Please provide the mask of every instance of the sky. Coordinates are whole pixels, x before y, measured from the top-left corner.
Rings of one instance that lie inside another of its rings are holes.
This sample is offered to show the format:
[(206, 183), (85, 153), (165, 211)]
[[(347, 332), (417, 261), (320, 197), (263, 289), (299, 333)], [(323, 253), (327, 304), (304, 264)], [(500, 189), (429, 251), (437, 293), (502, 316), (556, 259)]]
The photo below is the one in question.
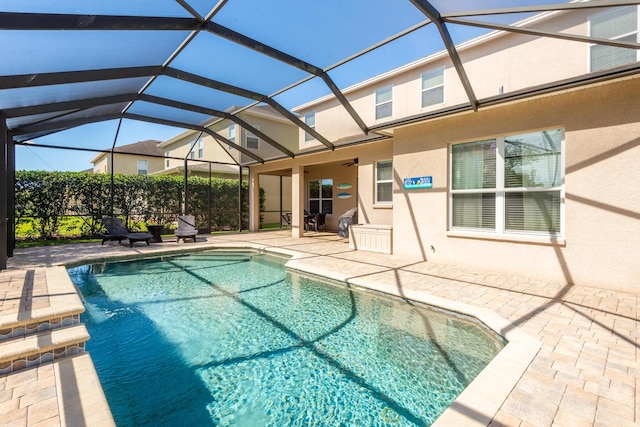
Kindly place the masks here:
[[(16, 170), (74, 171), (81, 171), (92, 168), (93, 164), (89, 161), (99, 153), (36, 147), (21, 146), (16, 147)], [(113, 120), (78, 127), (39, 138), (32, 142), (45, 145), (70, 146), (100, 149), (110, 149), (114, 141), (118, 127), (118, 120)], [(116, 144), (117, 146), (129, 144), (144, 140), (153, 139), (164, 141), (183, 132), (183, 129), (130, 120), (123, 120), (118, 133)]]
[[(426, 19), (408, 0), (329, 0), (300, 3), (290, 0), (235, 0), (227, 3), (215, 17), (214, 22), (240, 32), (319, 67), (328, 68), (345, 58)], [(0, 74), (4, 75), (162, 64), (186, 36), (185, 32), (79, 32), (71, 31), (44, 32), (4, 31), (0, 35), (11, 38), (14, 43), (0, 43), (0, 57), (13, 59), (0, 65)], [(169, 66), (268, 95), (308, 75), (300, 70), (206, 32), (201, 32)], [(402, 38), (329, 71), (330, 76), (341, 89), (444, 49), (444, 45), (434, 25), (428, 25)], [(148, 14), (152, 11), (160, 16), (178, 16), (189, 15), (173, 0), (104, 1), (94, 0), (4, 0), (0, 10), (22, 12), (125, 14)], [(16, 170), (81, 171), (92, 167), (90, 160), (98, 153), (23, 146), (16, 146)], [(250, 101), (161, 76), (149, 86), (145, 93), (192, 103), (223, 111), (233, 105), (249, 105)], [(33, 143), (109, 150), (115, 140), (118, 120), (81, 126), (38, 138)], [(119, 146), (149, 139), (166, 140), (181, 133), (182, 129), (124, 119), (115, 144)], [(329, 89), (318, 77), (274, 97), (277, 102), (289, 109), (329, 94)], [(203, 120), (203, 115), (137, 101), (127, 112), (198, 124)], [(557, 0), (435, 0), (434, 5), (460, 10), (557, 2)], [(456, 44), (469, 39), (486, 30), (450, 25), (449, 29)], [(189, 0), (190, 4), (204, 16), (213, 0)], [(128, 49), (111, 49), (126, 44)], [(374, 24), (383, 18), (385, 25)]]

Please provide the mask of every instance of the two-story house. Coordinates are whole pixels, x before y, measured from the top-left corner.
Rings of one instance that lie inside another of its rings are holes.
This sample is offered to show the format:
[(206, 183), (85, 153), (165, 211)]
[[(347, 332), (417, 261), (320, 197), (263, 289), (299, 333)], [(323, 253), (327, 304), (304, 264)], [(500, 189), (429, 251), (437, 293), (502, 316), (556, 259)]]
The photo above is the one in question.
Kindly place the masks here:
[(161, 141), (153, 140), (147, 140), (134, 143), (115, 147), (113, 151), (113, 155), (109, 152), (101, 152), (89, 161), (93, 164), (92, 172), (97, 173), (111, 173), (113, 157), (113, 172), (125, 174), (141, 174), (143, 175), (152, 174), (164, 168), (163, 150), (157, 146)]
[[(367, 136), (334, 96), (327, 96), (294, 109), (303, 121), (335, 144), (335, 151), (319, 150), (322, 144), (304, 130), (298, 130), (298, 150), (309, 154), (251, 166), (251, 173), (260, 184), (263, 177), (276, 172), (292, 175), (293, 237), (302, 237), (303, 210), (326, 212), (329, 229), (337, 229), (339, 215), (357, 205), (359, 227), (355, 227), (350, 239), (358, 239), (358, 233), (378, 233), (369, 249), (390, 251), (399, 256), (472, 267), (620, 290), (640, 291), (640, 247), (635, 236), (640, 235), (640, 199), (637, 188), (640, 178), (640, 78), (636, 72), (625, 73), (639, 60), (638, 37), (638, 5), (601, 10), (595, 9), (541, 13), (513, 25), (514, 31), (497, 30), (457, 46), (461, 63), (455, 64), (445, 50), (342, 90), (353, 108), (368, 126)], [(632, 43), (627, 47), (589, 43), (587, 36)], [(256, 229), (257, 213), (252, 213), (252, 229)], [(557, 35), (552, 37), (537, 37), (536, 32)], [(354, 246), (363, 250), (364, 239)], [(251, 197), (257, 198), (255, 185)]]
[[(183, 175), (186, 161), (188, 175), (237, 179), (242, 172), (243, 179), (248, 179), (249, 169), (238, 166), (251, 158), (239, 151), (239, 147), (249, 152), (259, 152), (261, 156), (276, 156), (281, 154), (279, 150), (269, 145), (270, 140), (286, 147), (297, 146), (298, 131), (296, 126), (267, 105), (258, 105), (248, 109), (232, 108), (228, 113), (236, 119), (220, 118), (207, 127), (218, 135), (217, 139), (209, 134), (188, 130), (166, 141), (160, 142), (158, 146), (164, 156), (164, 168), (155, 172), (156, 175)], [(265, 193), (265, 206), (262, 215), (262, 223), (279, 223), (281, 212), (291, 210), (291, 178), (280, 174), (264, 175), (259, 183)]]

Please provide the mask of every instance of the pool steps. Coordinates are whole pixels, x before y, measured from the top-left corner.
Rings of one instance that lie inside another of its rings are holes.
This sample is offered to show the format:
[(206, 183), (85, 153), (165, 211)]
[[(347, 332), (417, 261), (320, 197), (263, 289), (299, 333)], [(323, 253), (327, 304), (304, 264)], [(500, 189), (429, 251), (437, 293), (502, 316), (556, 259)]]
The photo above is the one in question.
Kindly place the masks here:
[(84, 325), (80, 323), (80, 314), (84, 311), (84, 307), (75, 287), (63, 267), (55, 267), (45, 270), (46, 289), (42, 290), (39, 284), (32, 284), (30, 289), (24, 289), (20, 297), (20, 303), (0, 317), (0, 375), (50, 362), (63, 357), (84, 352), (85, 343), (90, 337)]
[(59, 358), (84, 352), (84, 344), (90, 337), (83, 323), (34, 333), (4, 340), (0, 342), (0, 373), (10, 373), (21, 369), (28, 368), (52, 361)]

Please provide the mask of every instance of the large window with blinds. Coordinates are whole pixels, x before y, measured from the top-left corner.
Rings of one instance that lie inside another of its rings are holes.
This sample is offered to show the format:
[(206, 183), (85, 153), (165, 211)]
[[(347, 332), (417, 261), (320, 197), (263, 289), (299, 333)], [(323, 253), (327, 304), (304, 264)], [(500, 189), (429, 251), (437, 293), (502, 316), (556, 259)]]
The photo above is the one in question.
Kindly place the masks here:
[(561, 128), (451, 145), (450, 154), (450, 229), (484, 231), (501, 234), (522, 233), (551, 236), (563, 235), (564, 165), (564, 133)]
[[(591, 37), (621, 41), (631, 42), (635, 43), (639, 41), (638, 30), (639, 25), (638, 18), (638, 5), (623, 7), (613, 8), (589, 17), (589, 31)], [(635, 62), (640, 59), (640, 53), (637, 49), (616, 47), (597, 44), (592, 44), (590, 47), (590, 71), (593, 72), (611, 68)]]

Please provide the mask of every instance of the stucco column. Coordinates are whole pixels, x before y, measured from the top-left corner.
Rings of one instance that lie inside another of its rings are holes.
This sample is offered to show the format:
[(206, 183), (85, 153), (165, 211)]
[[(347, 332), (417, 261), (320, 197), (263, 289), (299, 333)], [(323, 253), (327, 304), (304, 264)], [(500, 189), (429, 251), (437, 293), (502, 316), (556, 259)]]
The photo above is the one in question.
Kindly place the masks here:
[(304, 166), (292, 166), (292, 222), (291, 226), (293, 238), (302, 238), (304, 231)]
[(259, 231), (260, 227), (260, 189), (259, 174), (255, 173), (250, 167), (249, 170), (249, 231), (254, 232)]

